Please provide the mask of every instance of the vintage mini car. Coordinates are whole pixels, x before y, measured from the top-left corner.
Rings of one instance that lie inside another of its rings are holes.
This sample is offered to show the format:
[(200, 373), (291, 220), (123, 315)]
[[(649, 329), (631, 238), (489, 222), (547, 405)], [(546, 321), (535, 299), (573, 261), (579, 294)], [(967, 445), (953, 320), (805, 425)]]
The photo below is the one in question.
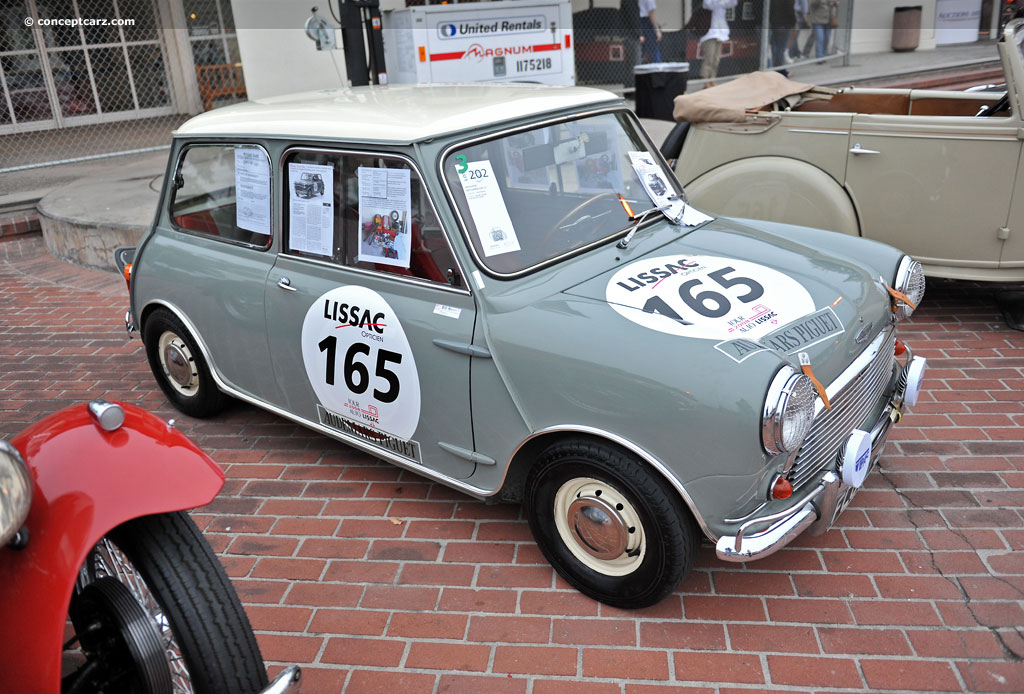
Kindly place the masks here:
[[(800, 227), (709, 218), (687, 204), (676, 179), (622, 99), (601, 90), (534, 85), (361, 87), (274, 98), (227, 107), (193, 118), (176, 132), (157, 218), (135, 253), (130, 278), (129, 330), (139, 328), (155, 378), (173, 404), (190, 416), (213, 416), (231, 395), (475, 497), (521, 501), (540, 548), (565, 579), (595, 599), (627, 608), (654, 604), (673, 590), (693, 564), (701, 532), (717, 543), (718, 557), (739, 562), (773, 553), (805, 530), (825, 531), (840, 514), (876, 459), (891, 425), (917, 396), (925, 363), (897, 339), (896, 328), (924, 295), (924, 276), (917, 261), (884, 244)], [(390, 253), (385, 254), (363, 227), (381, 214), (398, 220)], [(327, 192), (315, 201), (296, 200), (288, 192), (304, 173), (321, 173)], [(651, 191), (650, 173), (658, 173), (667, 190)]]
[[(680, 112), (677, 98), (677, 119), (697, 118), (670, 134), (662, 150), (669, 159), (679, 157), (675, 169), (693, 203), (712, 213), (819, 227), (896, 245), (921, 262), (929, 276), (990, 281), (1024, 281), (1024, 173), (1021, 155), (1024, 93), (1023, 24), (1019, 19), (1008, 26), (998, 47), (1006, 75), (1006, 93), (899, 89), (845, 88), (827, 98), (801, 98), (799, 86), (774, 103), (729, 100), (729, 84), (684, 97), (711, 106), (692, 115)], [(717, 94), (724, 92), (736, 116), (710, 103)], [(742, 91), (755, 99), (763, 90), (749, 85)]]
[(325, 185), (320, 174), (308, 173), (304, 173), (300, 177), (294, 184), (294, 190), (297, 197), (304, 198), (311, 198), (317, 195), (322, 195), (325, 189)]

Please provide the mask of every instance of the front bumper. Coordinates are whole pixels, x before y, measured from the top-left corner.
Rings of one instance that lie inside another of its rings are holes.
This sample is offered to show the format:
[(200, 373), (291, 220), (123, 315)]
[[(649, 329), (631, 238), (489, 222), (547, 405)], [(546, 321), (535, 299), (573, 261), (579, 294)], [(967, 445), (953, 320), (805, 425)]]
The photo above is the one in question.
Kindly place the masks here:
[[(788, 507), (775, 513), (760, 515), (755, 513), (743, 521), (735, 535), (721, 536), (716, 545), (716, 554), (722, 560), (740, 562), (766, 557), (786, 546), (801, 533), (821, 534), (828, 530), (852, 499), (858, 489), (843, 483), (838, 464), (822, 474), (817, 483), (796, 497)], [(869, 470), (873, 467), (884, 446), (891, 426), (900, 419), (904, 401), (908, 394), (915, 398), (924, 371), (924, 360), (909, 353), (909, 357), (900, 374), (888, 403), (870, 429), (871, 453)]]

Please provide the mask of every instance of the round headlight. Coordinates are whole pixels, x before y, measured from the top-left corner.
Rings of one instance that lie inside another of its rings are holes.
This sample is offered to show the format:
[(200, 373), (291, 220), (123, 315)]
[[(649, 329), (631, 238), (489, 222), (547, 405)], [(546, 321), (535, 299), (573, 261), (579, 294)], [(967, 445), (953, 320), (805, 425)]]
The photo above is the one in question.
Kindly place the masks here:
[[(908, 256), (904, 256), (899, 264), (894, 281), (893, 286), (896, 290), (902, 293), (912, 302), (915, 307), (920, 305), (925, 293), (925, 275), (921, 264)], [(913, 313), (914, 309), (901, 300), (895, 300), (895, 315), (898, 321), (908, 317)]]
[(784, 367), (776, 375), (769, 387), (765, 403), (762, 422), (762, 442), (766, 451), (773, 455), (791, 452), (797, 450), (809, 432), (814, 418), (816, 391), (810, 377), (796, 372), (791, 367)]
[(0, 547), (5, 546), (23, 525), (28, 514), (32, 496), (32, 483), (25, 465), (17, 449), (5, 440), (0, 440)]

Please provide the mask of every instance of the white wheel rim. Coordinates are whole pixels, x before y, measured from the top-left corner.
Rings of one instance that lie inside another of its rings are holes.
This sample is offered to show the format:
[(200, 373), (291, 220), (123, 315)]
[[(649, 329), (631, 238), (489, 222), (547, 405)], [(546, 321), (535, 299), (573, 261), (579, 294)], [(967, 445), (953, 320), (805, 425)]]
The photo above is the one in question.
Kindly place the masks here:
[(645, 533), (638, 514), (632, 503), (611, 484), (592, 478), (574, 478), (562, 484), (555, 495), (553, 509), (556, 528), (562, 541), (574, 556), (588, 568), (607, 576), (625, 576), (636, 570), (642, 563), (646, 553)]
[(170, 331), (165, 331), (160, 336), (157, 347), (161, 367), (168, 383), (179, 393), (186, 397), (193, 397), (199, 390), (199, 376), (195, 360), (188, 346), (180, 336)]

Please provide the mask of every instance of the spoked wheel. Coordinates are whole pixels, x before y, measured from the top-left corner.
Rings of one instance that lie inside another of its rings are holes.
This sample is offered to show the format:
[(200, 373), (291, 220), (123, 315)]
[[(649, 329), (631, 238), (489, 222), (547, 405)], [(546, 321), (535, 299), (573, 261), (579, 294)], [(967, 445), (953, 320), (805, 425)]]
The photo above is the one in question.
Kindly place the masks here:
[(671, 593), (692, 567), (699, 540), (694, 521), (668, 483), (638, 459), (603, 444), (569, 440), (546, 449), (527, 478), (525, 502), (530, 525), (539, 547), (560, 575), (580, 591), (597, 600), (622, 608), (639, 608), (655, 604)]
[(83, 565), (68, 614), (76, 633), (69, 646), (77, 645), (85, 662), (80, 668), (64, 677), (64, 694), (84, 692), (129, 692), (133, 694), (252, 694), (266, 685), (265, 669), (248, 619), (221, 565), (188, 515), (182, 512), (138, 518), (117, 528), (99, 542)]
[(173, 405), (185, 414), (196, 417), (208, 417), (217, 413), (226, 405), (228, 398), (218, 388), (194, 339), (178, 318), (168, 310), (160, 308), (147, 318), (143, 330), (148, 361), (159, 385)]

